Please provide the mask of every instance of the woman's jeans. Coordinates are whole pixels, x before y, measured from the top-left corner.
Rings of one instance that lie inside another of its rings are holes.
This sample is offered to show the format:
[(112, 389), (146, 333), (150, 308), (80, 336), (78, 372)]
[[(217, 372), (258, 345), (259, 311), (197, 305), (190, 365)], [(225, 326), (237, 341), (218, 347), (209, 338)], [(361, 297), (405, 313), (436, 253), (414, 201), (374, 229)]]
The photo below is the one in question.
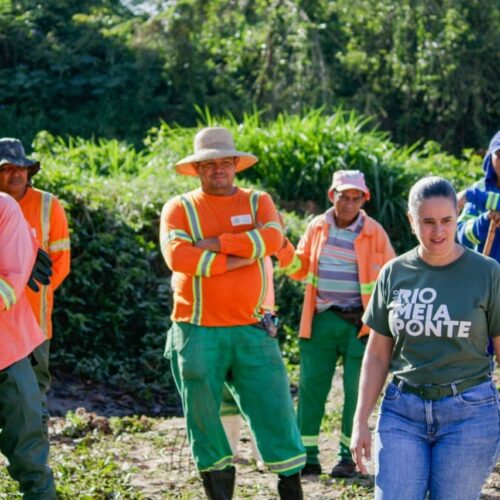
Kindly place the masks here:
[(380, 410), (376, 436), (376, 461), (375, 498), (386, 500), (424, 500), (428, 491), (432, 500), (472, 500), (478, 498), (483, 484), (496, 464), (500, 446), (500, 405), (498, 392), (493, 382), (487, 381), (454, 396), (445, 397), (436, 401), (424, 400), (417, 395), (401, 392), (397, 385), (389, 383)]

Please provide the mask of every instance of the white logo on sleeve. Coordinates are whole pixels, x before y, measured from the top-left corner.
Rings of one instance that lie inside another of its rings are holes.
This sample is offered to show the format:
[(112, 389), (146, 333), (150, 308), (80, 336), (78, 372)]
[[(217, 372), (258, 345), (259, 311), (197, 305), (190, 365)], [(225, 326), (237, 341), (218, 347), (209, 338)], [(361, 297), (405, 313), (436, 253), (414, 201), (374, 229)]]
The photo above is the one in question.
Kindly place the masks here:
[(252, 224), (252, 219), (250, 214), (244, 214), (242, 215), (236, 215), (231, 217), (231, 220), (232, 226), (247, 225)]
[(462, 321), (452, 320), (449, 313), (448, 308), (445, 304), (435, 304), (437, 293), (433, 288), (412, 289), (401, 289), (393, 291), (393, 313), (392, 320), (395, 333), (398, 334), (405, 333), (411, 336), (418, 336), (422, 335), (426, 336), (468, 338), (471, 325), (471, 321)]

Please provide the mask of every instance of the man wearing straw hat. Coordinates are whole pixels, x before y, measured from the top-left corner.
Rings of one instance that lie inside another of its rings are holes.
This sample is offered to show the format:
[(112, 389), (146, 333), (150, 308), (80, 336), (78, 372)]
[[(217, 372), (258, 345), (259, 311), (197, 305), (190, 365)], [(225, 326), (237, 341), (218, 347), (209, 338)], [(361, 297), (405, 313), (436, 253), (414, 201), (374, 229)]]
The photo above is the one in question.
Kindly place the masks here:
[(305, 462), (305, 453), (297, 426), (287, 378), (273, 324), (269, 322), (263, 305), (268, 287), (264, 257), (274, 254), (282, 245), (283, 235), (277, 212), (270, 196), (263, 192), (240, 188), (234, 185), (235, 174), (255, 164), (259, 160), (251, 154), (236, 150), (231, 133), (223, 127), (209, 127), (198, 132), (194, 139), (194, 154), (176, 163), (176, 171), (182, 175), (199, 176), (201, 187), (172, 199), (162, 208), (160, 234), (162, 252), (167, 264), (174, 274), (174, 303), (166, 350), (177, 387), (181, 395), (192, 453), (209, 499), (231, 499), (234, 491), (235, 475), (232, 453), (219, 414), (225, 380), (250, 426), (263, 460), (270, 471), (278, 474), (278, 491), (281, 499), (302, 499), (300, 472)]

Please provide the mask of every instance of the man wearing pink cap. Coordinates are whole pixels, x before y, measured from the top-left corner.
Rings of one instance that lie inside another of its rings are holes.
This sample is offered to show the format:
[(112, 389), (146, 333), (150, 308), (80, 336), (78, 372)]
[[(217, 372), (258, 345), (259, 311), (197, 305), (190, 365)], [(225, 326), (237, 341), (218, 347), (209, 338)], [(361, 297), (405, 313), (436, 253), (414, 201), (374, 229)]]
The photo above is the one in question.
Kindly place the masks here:
[(300, 368), (298, 422), (302, 438), (307, 454), (307, 463), (301, 474), (322, 474), (319, 458), (319, 432), (327, 397), (330, 390), (337, 360), (342, 357), (344, 370), (343, 374), (344, 400), (340, 444), (339, 460), (331, 472), (331, 477), (351, 477), (355, 475), (356, 468), (349, 449), (354, 414), (357, 402), (360, 368), (369, 329), (361, 323), (361, 317), (371, 295), (379, 271), (383, 264), (394, 257), (395, 253), (384, 229), (361, 208), (370, 198), (370, 191), (366, 185), (363, 173), (357, 170), (341, 170), (334, 173), (328, 195), (333, 207), (313, 219), (308, 226), (296, 250), (288, 240), (278, 255), (280, 266), (289, 277), (298, 280), (307, 280), (299, 332)]

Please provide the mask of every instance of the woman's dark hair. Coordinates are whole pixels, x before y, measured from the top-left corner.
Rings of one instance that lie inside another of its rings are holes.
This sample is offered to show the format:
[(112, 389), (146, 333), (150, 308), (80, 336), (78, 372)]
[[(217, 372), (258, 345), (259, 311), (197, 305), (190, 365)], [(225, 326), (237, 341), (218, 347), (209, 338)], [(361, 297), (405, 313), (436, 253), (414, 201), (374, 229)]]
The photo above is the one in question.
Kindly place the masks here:
[(409, 192), (408, 203), (408, 209), (411, 214), (415, 216), (420, 205), (426, 200), (433, 197), (442, 197), (449, 198), (456, 207), (457, 205), (457, 199), (456, 192), (452, 184), (447, 180), (438, 176), (429, 176), (421, 179), (414, 184)]

